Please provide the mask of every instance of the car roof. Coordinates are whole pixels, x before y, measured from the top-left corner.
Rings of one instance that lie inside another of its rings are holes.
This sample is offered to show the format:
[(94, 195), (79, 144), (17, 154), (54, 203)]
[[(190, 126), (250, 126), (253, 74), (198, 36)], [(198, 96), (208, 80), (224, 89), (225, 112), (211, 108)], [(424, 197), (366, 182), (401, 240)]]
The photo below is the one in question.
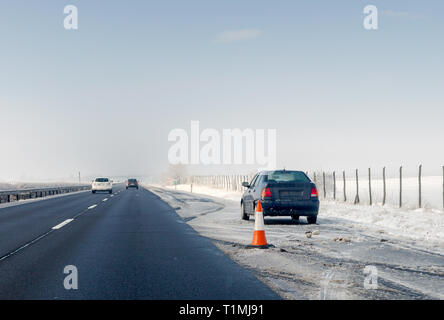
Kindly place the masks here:
[(273, 170), (261, 171), (260, 174), (263, 175), (267, 175), (272, 173), (276, 173), (279, 172), (277, 173), (290, 172), (295, 172), (304, 173), (303, 171), (297, 170), (288, 170), (282, 169), (284, 170)]

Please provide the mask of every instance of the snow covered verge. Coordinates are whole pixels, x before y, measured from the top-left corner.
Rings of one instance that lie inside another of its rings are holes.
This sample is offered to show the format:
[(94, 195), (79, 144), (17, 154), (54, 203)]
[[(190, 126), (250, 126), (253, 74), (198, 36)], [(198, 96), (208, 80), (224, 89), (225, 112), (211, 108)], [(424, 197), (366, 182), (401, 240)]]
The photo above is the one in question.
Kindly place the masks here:
[[(76, 185), (75, 183), (23, 183), (25, 182), (17, 183), (0, 183), (0, 192), (5, 191), (18, 190), (37, 189), (65, 187)], [(39, 197), (26, 199), (21, 199), (18, 201), (6, 202), (0, 203), (0, 209), (5, 208), (22, 205), (28, 203), (42, 201), (55, 198), (68, 196), (79, 193), (90, 192), (90, 190), (82, 190), (53, 195), (48, 195), (43, 197)], [(81, 184), (86, 186), (88, 184)]]
[[(236, 262), (255, 273), (256, 276), (286, 299), (444, 299), (444, 248), (442, 238), (438, 240), (432, 237), (409, 235), (405, 229), (414, 230), (414, 226), (400, 227), (383, 215), (393, 212), (399, 221), (403, 221), (402, 214), (409, 214), (393, 208), (368, 207), (329, 202), (323, 202), (317, 225), (309, 225), (303, 218), (297, 223), (286, 217), (265, 217), (265, 226), (267, 241), (274, 246), (266, 250), (247, 248), (252, 239), (255, 220), (245, 221), (240, 219), (239, 200), (240, 193), (214, 189), (203, 186), (193, 186), (193, 194), (189, 185), (182, 185), (165, 187), (149, 185), (144, 187), (156, 194), (169, 204), (183, 218), (179, 223), (187, 223), (203, 236), (212, 239), (215, 244)], [(365, 288), (368, 275), (365, 268), (374, 268), (377, 273), (378, 284), (375, 290)], [(365, 214), (373, 214), (381, 216), (378, 220), (390, 222), (388, 227), (359, 216)], [(433, 231), (435, 236), (439, 231)]]
[(56, 187), (61, 187), (77, 185), (77, 183), (67, 183), (63, 182), (57, 183), (52, 182), (44, 183), (39, 183), (17, 182), (0, 182), (0, 191), (18, 190), (27, 189), (49, 188)]
[[(444, 211), (435, 209), (416, 209), (412, 210), (396, 208), (390, 205), (382, 206), (378, 204), (370, 206), (368, 205), (357, 205), (330, 200), (324, 201), (321, 200), (319, 218), (338, 218), (346, 220), (349, 224), (354, 224), (358, 223), (367, 228), (372, 229), (380, 233), (385, 233), (395, 237), (399, 237), (416, 241), (426, 242), (444, 248)], [(193, 192), (199, 194), (212, 196), (238, 202), (240, 201), (241, 193), (237, 192), (218, 189), (197, 185), (193, 185)], [(191, 185), (179, 185), (175, 186), (167, 186), (167, 188), (183, 191), (191, 191)]]

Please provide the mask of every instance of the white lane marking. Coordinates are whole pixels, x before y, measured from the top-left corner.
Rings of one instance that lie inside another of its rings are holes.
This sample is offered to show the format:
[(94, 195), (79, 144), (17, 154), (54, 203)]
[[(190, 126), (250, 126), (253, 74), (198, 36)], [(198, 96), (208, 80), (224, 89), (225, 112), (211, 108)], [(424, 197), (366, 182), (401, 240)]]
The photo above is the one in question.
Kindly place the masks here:
[(110, 197), (114, 197), (113, 193)]
[(11, 252), (0, 258), (0, 262), (8, 258), (13, 255), (29, 246), (43, 238), (52, 232), (54, 231), (52, 230), (49, 231), (33, 240), (30, 242)]
[(63, 222), (53, 227), (52, 229), (57, 230), (55, 229), (59, 229), (61, 228), (69, 223), (75, 219), (68, 219)]
[[(89, 207), (72, 218), (65, 221), (57, 226), (54, 227), (45, 233), (39, 236), (33, 240), (18, 248), (11, 252), (10, 252), (3, 256), (0, 256), (0, 262), (1, 262), (12, 256), (31, 245), (37, 242), (53, 232), (54, 232), (55, 228), (61, 228), (63, 223), (65, 225), (74, 220), (76, 218), (82, 215), (88, 211), (89, 210), (94, 208), (98, 205), (96, 204)], [(72, 221), (68, 221), (69, 220), (70, 220)]]
[(104, 202), (108, 200), (106, 197), (105, 199), (101, 200)]

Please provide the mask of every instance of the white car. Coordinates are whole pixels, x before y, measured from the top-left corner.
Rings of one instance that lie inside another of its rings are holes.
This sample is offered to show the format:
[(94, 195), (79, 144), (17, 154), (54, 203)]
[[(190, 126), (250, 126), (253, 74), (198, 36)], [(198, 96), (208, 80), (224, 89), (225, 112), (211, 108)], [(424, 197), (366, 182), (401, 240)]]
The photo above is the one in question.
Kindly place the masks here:
[(112, 191), (113, 182), (108, 178), (96, 178), (92, 183), (92, 193), (94, 194), (98, 191), (102, 191), (109, 192), (111, 195)]

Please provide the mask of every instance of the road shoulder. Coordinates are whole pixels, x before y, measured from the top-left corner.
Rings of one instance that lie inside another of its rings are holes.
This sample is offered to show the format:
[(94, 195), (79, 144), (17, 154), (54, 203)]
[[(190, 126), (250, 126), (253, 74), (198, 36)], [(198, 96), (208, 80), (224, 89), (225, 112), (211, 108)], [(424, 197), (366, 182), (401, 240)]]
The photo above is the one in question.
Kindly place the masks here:
[[(237, 202), (225, 199), (162, 188), (149, 187), (150, 191), (155, 193), (174, 208), (181, 217), (200, 234), (211, 239), (224, 252), (234, 260), (248, 269), (285, 299), (444, 299), (444, 267), (442, 262), (444, 257), (441, 253), (426, 250), (383, 234), (373, 234), (358, 224), (348, 225), (346, 220), (328, 218), (320, 219), (319, 225), (309, 225), (302, 218), (300, 223), (293, 223), (288, 219), (278, 218), (266, 219), (266, 227), (267, 239), (276, 247), (266, 250), (247, 249), (253, 233), (254, 221), (241, 221)], [(375, 267), (379, 273), (378, 290), (365, 288), (368, 276), (365, 272), (370, 267)]]

